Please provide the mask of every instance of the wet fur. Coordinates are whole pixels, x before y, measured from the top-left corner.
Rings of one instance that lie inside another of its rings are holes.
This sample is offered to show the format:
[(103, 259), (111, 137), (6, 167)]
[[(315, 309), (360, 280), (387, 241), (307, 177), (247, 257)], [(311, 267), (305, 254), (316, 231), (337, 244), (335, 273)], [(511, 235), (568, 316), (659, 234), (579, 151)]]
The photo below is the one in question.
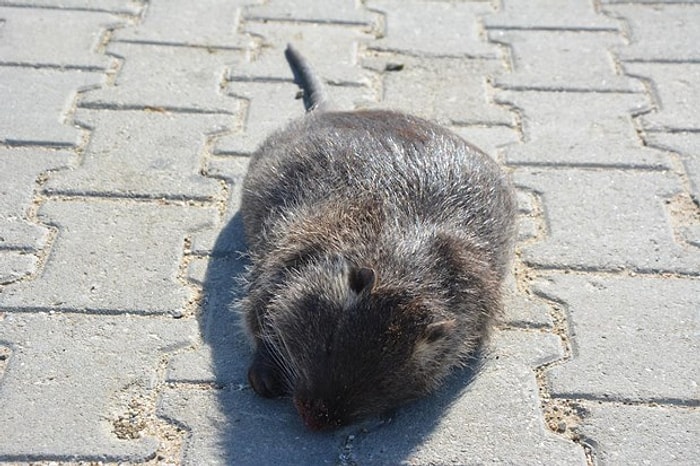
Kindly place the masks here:
[(453, 368), (466, 362), (482, 343), (500, 306), (500, 289), (510, 261), (514, 228), (514, 199), (511, 184), (494, 161), (450, 131), (419, 118), (395, 112), (377, 110), (348, 112), (314, 111), (268, 138), (252, 157), (243, 188), (242, 211), (251, 260), (247, 296), (242, 302), (247, 328), (257, 347), (248, 376), (255, 391), (264, 396), (291, 394), (304, 423), (312, 429), (334, 427), (390, 408), (433, 391)]

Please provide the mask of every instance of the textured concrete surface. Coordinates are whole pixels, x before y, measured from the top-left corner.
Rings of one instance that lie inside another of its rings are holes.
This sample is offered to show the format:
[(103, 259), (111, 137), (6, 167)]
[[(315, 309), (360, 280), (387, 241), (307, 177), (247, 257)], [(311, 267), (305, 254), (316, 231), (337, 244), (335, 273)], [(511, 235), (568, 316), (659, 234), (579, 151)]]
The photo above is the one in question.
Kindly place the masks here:
[[(700, 3), (684, 0), (459, 0), (200, 0), (0, 0), (0, 463), (21, 465), (134, 464), (200, 465), (207, 464), (413, 464), (700, 464), (699, 311), (700, 307), (700, 42)], [(518, 188), (520, 230), (514, 272), (506, 287), (505, 311), (476, 368), (456, 372), (438, 393), (390, 413), (326, 434), (305, 431), (289, 400), (264, 400), (255, 396), (245, 380), (250, 351), (236, 311), (246, 250), (238, 209), (248, 156), (269, 132), (304, 114), (282, 52), (291, 40), (313, 61), (339, 108), (395, 108), (443, 123), (505, 163)]]

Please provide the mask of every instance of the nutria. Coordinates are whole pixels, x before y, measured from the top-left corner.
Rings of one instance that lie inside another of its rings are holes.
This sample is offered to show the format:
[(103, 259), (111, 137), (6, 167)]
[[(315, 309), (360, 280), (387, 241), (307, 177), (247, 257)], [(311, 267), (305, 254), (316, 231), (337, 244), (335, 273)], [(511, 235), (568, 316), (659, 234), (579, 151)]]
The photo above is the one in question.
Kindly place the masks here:
[(465, 364), (482, 343), (500, 306), (501, 285), (508, 270), (514, 237), (514, 193), (506, 175), (492, 159), (445, 128), (413, 116), (386, 110), (332, 111), (320, 81), (303, 57), (291, 45), (285, 53), (305, 96), (307, 115), (270, 136), (252, 157), (244, 183), (241, 209), (251, 262), (247, 280), (248, 293), (242, 302), (246, 326), (255, 344), (254, 357), (248, 373), (250, 384), (263, 397), (290, 395), (306, 426), (315, 430), (342, 425), (394, 407), (433, 391), (453, 368)]

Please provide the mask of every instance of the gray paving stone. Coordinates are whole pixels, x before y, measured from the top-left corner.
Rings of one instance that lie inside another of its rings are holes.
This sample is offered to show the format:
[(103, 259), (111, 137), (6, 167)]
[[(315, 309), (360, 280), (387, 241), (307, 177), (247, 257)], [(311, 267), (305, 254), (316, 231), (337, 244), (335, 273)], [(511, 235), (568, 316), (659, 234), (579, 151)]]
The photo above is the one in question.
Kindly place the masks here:
[(173, 358), (168, 368), (167, 380), (173, 382), (184, 382), (226, 384), (238, 386), (247, 384), (247, 369), (251, 359), (250, 341), (244, 331), (239, 315), (239, 308), (235, 306), (236, 300), (243, 291), (239, 282), (243, 271), (244, 264), (240, 258), (233, 256), (204, 258), (191, 264), (188, 277), (192, 279), (192, 273), (197, 275), (203, 288), (204, 302), (199, 319), (200, 329), (204, 344), (190, 351), (184, 351)]
[(694, 329), (700, 307), (700, 280), (664, 277), (565, 275), (558, 274), (549, 276), (537, 286), (538, 290), (566, 304), (574, 353), (572, 359), (547, 371), (551, 395), (567, 398), (585, 398), (625, 400), (697, 400), (700, 368), (696, 357), (700, 348), (700, 337)]
[(342, 0), (310, 0), (301, 3), (279, 2), (273, 2), (261, 5), (251, 5), (245, 9), (244, 16), (246, 20), (263, 21), (267, 20), (278, 21), (303, 22), (326, 23), (373, 26), (378, 19), (359, 3)]
[(337, 464), (342, 438), (341, 433), (319, 434), (305, 430), (289, 400), (266, 400), (256, 396), (251, 389), (228, 388), (223, 390), (166, 390), (159, 405), (159, 415), (182, 424), (191, 432), (184, 448), (182, 465), (213, 465), (308, 464)]
[(535, 212), (537, 208), (538, 202), (535, 195), (532, 192), (524, 190), (516, 190), (516, 198), (517, 202), (518, 212), (522, 214), (531, 214)]
[(145, 2), (144, 0), (100, 0), (98, 3), (93, 0), (0, 0), (0, 5), (29, 7), (65, 10), (108, 12), (132, 15), (138, 15), (143, 9)]
[(281, 128), (295, 118), (300, 117), (304, 114), (302, 101), (294, 99), (298, 88), (291, 83), (285, 84), (276, 83), (232, 82), (228, 90), (232, 97), (248, 102), (243, 126), (230, 134), (224, 135), (215, 142), (214, 149), (214, 154), (241, 155), (251, 155), (266, 136)]
[(587, 30), (619, 30), (620, 26), (618, 22), (595, 11), (593, 2), (585, 0), (567, 0), (563, 1), (541, 0), (501, 0), (499, 12), (485, 17), (484, 22), (487, 28), (506, 29), (564, 29)]
[(511, 274), (507, 279), (504, 289), (503, 299), (504, 313), (502, 317), (502, 321), (510, 325), (514, 325), (518, 327), (549, 328), (552, 326), (552, 322), (548, 306), (541, 298), (534, 296), (531, 292), (518, 289), (514, 278)]
[(93, 129), (80, 166), (72, 170), (53, 174), (44, 187), (45, 193), (54, 194), (119, 196), (127, 197), (166, 198), (211, 200), (219, 194), (221, 187), (217, 181), (201, 175), (207, 135), (223, 131), (234, 119), (229, 115), (202, 115), (153, 111), (98, 111), (79, 109), (75, 117), (81, 124)]
[[(228, 92), (234, 97), (249, 103), (243, 126), (239, 130), (223, 136), (217, 140), (214, 146), (214, 154), (237, 155), (249, 155), (253, 153), (264, 139), (274, 131), (281, 129), (293, 119), (302, 117), (304, 113), (303, 102), (299, 99), (295, 99), (299, 88), (292, 84), (290, 79), (289, 83), (271, 82), (242, 82), (234, 81), (229, 84)], [(341, 109), (353, 109), (356, 105), (352, 102), (361, 100), (365, 88), (353, 87), (329, 86), (328, 93), (337, 107)]]
[(384, 14), (384, 36), (368, 45), (370, 49), (395, 52), (403, 52), (407, 54), (456, 57), (472, 57), (498, 59), (501, 54), (496, 46), (487, 42), (481, 37), (482, 29), (480, 23), (481, 17), (494, 10), (488, 2), (425, 2), (417, 0), (373, 0), (366, 3), (369, 9)]
[(235, 283), (241, 272), (241, 263), (235, 258), (217, 258), (210, 261), (207, 279), (204, 283), (205, 304), (199, 319), (200, 330), (204, 343), (193, 350), (185, 351), (172, 358), (168, 369), (166, 379), (171, 382), (203, 383), (238, 388), (247, 386), (247, 370), (252, 358), (251, 343), (244, 331), (238, 312), (238, 308), (232, 304), (243, 290)]
[(0, 285), (6, 285), (21, 279), (29, 275), (35, 271), (37, 264), (37, 257), (24, 251), (0, 250)]
[(523, 217), (521, 216), (518, 221), (517, 241), (524, 242), (536, 239), (539, 233), (538, 223), (535, 219), (528, 217)]
[(690, 183), (691, 193), (694, 198), (696, 203), (700, 206), (700, 133), (668, 133), (650, 132), (645, 134), (645, 138), (650, 146), (651, 145), (673, 151), (679, 154), (685, 167)]
[(560, 338), (553, 334), (532, 330), (509, 330), (494, 330), (486, 350), (486, 363), (485, 370), (501, 370), (516, 365), (531, 368), (535, 368), (563, 358), (564, 354)]
[(546, 362), (559, 353), (559, 340), (552, 335), (524, 332), (504, 332), (493, 341), (495, 349), (487, 364), (470, 385), (463, 389), (464, 380), (456, 380), (436, 397), (430, 398), (399, 411), (394, 419), (382, 429), (368, 434), (359, 433), (352, 444), (351, 458), (361, 464), (586, 464), (582, 449), (574, 443), (556, 436), (545, 427), (541, 412), (536, 379), (528, 365)]
[(506, 162), (512, 164), (549, 164), (558, 165), (644, 167), (670, 168), (668, 157), (663, 152), (644, 147), (634, 128), (632, 115), (648, 107), (647, 97), (639, 94), (552, 92), (530, 92), (501, 92), (496, 95), (497, 102), (514, 106), (521, 112), (524, 141), (504, 148)]
[(1, 0), (0, 5), (21, 6), (40, 8), (52, 8), (73, 10), (102, 11), (135, 15), (139, 14), (143, 9), (145, 2), (144, 0), (100, 0), (98, 3), (93, 0)]
[(236, 223), (232, 232), (230, 222), (239, 211), (243, 178), (246, 172), (249, 157), (221, 157), (213, 156), (208, 160), (207, 171), (208, 175), (225, 180), (228, 191), (228, 197), (225, 210), (219, 223), (213, 226), (213, 228), (198, 232), (193, 235), (190, 247), (192, 253), (202, 255), (229, 256), (240, 257), (245, 248), (241, 221)]
[(244, 48), (249, 41), (237, 34), (241, 8), (255, 0), (200, 0), (196, 2), (185, 0), (151, 0), (142, 21), (137, 26), (118, 31), (115, 36), (116, 41), (124, 40), (141, 42), (178, 44), (200, 46), (235, 48)]
[(499, 161), (503, 161), (502, 152), (503, 148), (519, 141), (519, 132), (514, 127), (497, 125), (493, 126), (489, 125), (476, 125), (474, 126), (460, 126), (451, 128), (454, 132), (461, 136), (466, 140)]
[(378, 67), (377, 61), (385, 64), (390, 63), (403, 65), (403, 70), (383, 73), (383, 102), (387, 106), (445, 124), (474, 125), (493, 125), (506, 126), (514, 124), (514, 117), (506, 108), (495, 105), (489, 100), (487, 79), (504, 73), (502, 63), (493, 60), (438, 58), (416, 58), (408, 56), (382, 55), (374, 60), (373, 66)]
[[(526, 332), (499, 332), (494, 339), (495, 350), (489, 357), (489, 363), (465, 390), (466, 374), (457, 374), (446, 387), (437, 394), (399, 410), (391, 421), (378, 424), (372, 420), (332, 433), (320, 435), (306, 432), (288, 400), (265, 400), (254, 396), (251, 390), (237, 387), (216, 391), (190, 390), (168, 390), (164, 395), (160, 409), (160, 414), (185, 424), (192, 434), (185, 450), (185, 464), (274, 464), (280, 461), (289, 464), (380, 464), (513, 463), (532, 463), (585, 464), (581, 448), (548, 432), (541, 417), (534, 373), (527, 367), (561, 357), (559, 341), (555, 336)], [(267, 445), (263, 450), (255, 445)]]
[(700, 22), (700, 5), (687, 3), (675, 5), (617, 5), (613, 7), (606, 7), (605, 11), (614, 16), (619, 17), (627, 22), (630, 45), (619, 48), (620, 57), (624, 60), (659, 61), (687, 61), (700, 59), (700, 52), (697, 45), (700, 41), (700, 30), (697, 26)]
[(305, 56), (323, 80), (331, 84), (350, 86), (361, 86), (367, 84), (369, 79), (366, 72), (357, 66), (357, 51), (359, 43), (369, 40), (373, 37), (358, 27), (345, 27), (329, 24), (307, 24), (271, 22), (265, 23), (251, 22), (246, 24), (245, 32), (261, 39), (261, 48), (244, 60), (240, 59), (230, 68), (228, 79), (236, 81), (292, 81), (292, 75), (284, 55), (287, 43), (292, 42)]
[(27, 219), (26, 213), (31, 206), (36, 188), (36, 182), (41, 173), (68, 167), (71, 159), (75, 157), (72, 153), (64, 151), (54, 151), (37, 148), (0, 148), (0, 250), (16, 250), (36, 252), (43, 247), (47, 239), (48, 229), (44, 226), (35, 224)]
[(525, 190), (517, 190), (516, 193), (518, 200), (518, 225), (516, 241), (516, 252), (518, 249), (517, 243), (529, 243), (536, 239), (541, 235), (541, 231), (543, 227), (542, 220), (538, 218), (537, 209), (539, 202), (533, 193)]
[(700, 413), (697, 409), (693, 410), (663, 407), (631, 406), (585, 403), (584, 406), (590, 411), (580, 431), (594, 442), (594, 453), (598, 464), (659, 465), (663, 464), (684, 465), (693, 465), (698, 463), (698, 453), (697, 440), (700, 433)]
[(46, 226), (36, 224), (26, 218), (26, 213), (31, 206), (37, 179), (42, 172), (66, 167), (73, 155), (69, 152), (40, 149), (18, 148), (0, 148), (0, 284), (9, 284), (35, 272), (38, 261), (34, 254), (44, 247), (50, 233)]
[(541, 194), (548, 230), (546, 238), (541, 242), (523, 247), (522, 258), (529, 265), (550, 268), (568, 268), (592, 270), (607, 270), (627, 268), (647, 272), (674, 272), (696, 275), (700, 264), (700, 253), (692, 248), (676, 243), (664, 202), (681, 191), (678, 180), (670, 173), (641, 171), (555, 170), (522, 169), (515, 172), (516, 185), (530, 188)]
[[(207, 175), (219, 179), (223, 179), (234, 185), (231, 189), (237, 189), (236, 184), (241, 184), (247, 172), (248, 164), (250, 159), (247, 157), (240, 157), (220, 156), (214, 155), (208, 159), (206, 167)], [(233, 194), (228, 204), (227, 202), (228, 210), (233, 212), (237, 211), (240, 199)]]
[(658, 107), (656, 111), (641, 116), (640, 119), (644, 128), (657, 131), (690, 129), (696, 131), (700, 130), (700, 109), (697, 104), (700, 100), (700, 87), (695, 84), (700, 81), (700, 62), (695, 63), (624, 63), (624, 70), (629, 74), (649, 79), (654, 92), (654, 96)]
[(12, 350), (0, 388), (3, 408), (0, 412), (0, 461), (57, 460), (74, 460), (142, 461), (152, 456), (158, 445), (158, 439), (147, 435), (133, 440), (117, 438), (113, 422), (127, 410), (129, 401), (139, 396), (151, 397), (158, 384), (157, 370), (162, 357), (170, 351), (189, 345), (194, 338), (193, 328), (186, 321), (167, 318), (140, 318), (133, 316), (89, 316), (41, 313), (7, 313), (0, 324), (0, 339)]
[(97, 87), (102, 83), (104, 77), (101, 73), (76, 70), (64, 71), (18, 67), (0, 67), (0, 102), (3, 102), (3, 112), (0, 112), (0, 142), (13, 145), (40, 145), (64, 147), (77, 145), (81, 134), (80, 130), (70, 126), (70, 115), (77, 92)]
[(120, 24), (118, 17), (103, 13), (40, 9), (10, 8), (0, 7), (0, 16), (4, 21), (2, 27), (2, 38), (0, 42), (0, 63), (17, 65), (69, 67), (77, 67), (89, 69), (107, 69), (112, 59), (96, 51), (105, 29), (113, 28)]
[(625, 43), (620, 34), (612, 32), (548, 31), (491, 30), (487, 33), (490, 40), (510, 46), (513, 68), (513, 72), (496, 77), (496, 86), (520, 90), (634, 92), (640, 92), (644, 90), (642, 83), (627, 76), (619, 75), (609, 54), (608, 48)]
[(215, 213), (212, 209), (109, 200), (73, 201), (49, 200), (39, 210), (39, 219), (59, 229), (43, 272), (35, 279), (5, 287), (0, 293), (0, 307), (23, 310), (56, 309), (75, 311), (153, 313), (165, 313), (183, 309), (191, 297), (189, 292), (177, 281), (185, 236), (194, 231), (205, 228), (213, 223)]
[(160, 108), (194, 112), (225, 113), (235, 114), (239, 111), (238, 104), (235, 100), (228, 98), (221, 92), (226, 66), (243, 53), (241, 51), (172, 46), (149, 45), (113, 42), (107, 47), (107, 52), (125, 59), (114, 84), (85, 94), (80, 101), (81, 106), (104, 108)]
[[(0, 219), (0, 250), (30, 251), (35, 252), (41, 249), (47, 241), (48, 233), (48, 229), (41, 225), (34, 224), (10, 212), (6, 217)], [(31, 185), (23, 187), (29, 193), (31, 193)], [(28, 207), (28, 205), (17, 205), (18, 208), (24, 207)], [(3, 211), (3, 216), (7, 214)]]
[(692, 3), (696, 0), (601, 0), (601, 4), (605, 5), (606, 4), (653, 4), (674, 4), (672, 3), (685, 4)]

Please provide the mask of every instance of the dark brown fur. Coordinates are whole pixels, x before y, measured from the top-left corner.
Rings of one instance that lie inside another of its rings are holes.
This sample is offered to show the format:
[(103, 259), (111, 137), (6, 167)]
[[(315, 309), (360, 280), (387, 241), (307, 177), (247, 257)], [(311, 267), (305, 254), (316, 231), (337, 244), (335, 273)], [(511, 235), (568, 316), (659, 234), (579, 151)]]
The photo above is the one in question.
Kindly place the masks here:
[(463, 363), (478, 349), (500, 307), (500, 289), (510, 261), (514, 227), (514, 202), (511, 184), (494, 161), (450, 131), (418, 118), (390, 111), (314, 112), (269, 137), (252, 157), (243, 190), (242, 211), (252, 264), (248, 278), (248, 294), (243, 303), (247, 328), (255, 343), (255, 354), (248, 375), (255, 392), (268, 397), (290, 394), (305, 424), (312, 429), (333, 427), (385, 410), (433, 391), (453, 368)]

